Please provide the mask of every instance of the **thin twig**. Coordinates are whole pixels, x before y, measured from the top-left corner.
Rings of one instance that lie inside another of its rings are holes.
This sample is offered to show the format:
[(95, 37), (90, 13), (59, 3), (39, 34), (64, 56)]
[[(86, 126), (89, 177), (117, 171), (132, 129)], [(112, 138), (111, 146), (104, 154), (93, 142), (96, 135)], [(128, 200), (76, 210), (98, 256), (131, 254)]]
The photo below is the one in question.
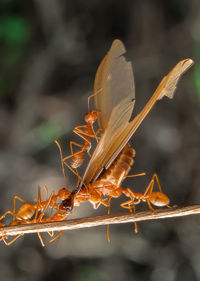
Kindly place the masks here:
[(5, 235), (14, 236), (18, 234), (34, 233), (41, 232), (61, 231), (66, 230), (70, 230), (97, 226), (111, 224), (116, 224), (134, 222), (138, 222), (143, 221), (160, 219), (176, 217), (188, 216), (189, 215), (200, 214), (200, 205), (193, 205), (181, 208), (173, 207), (165, 209), (158, 209), (153, 212), (149, 211), (139, 212), (134, 215), (129, 213), (123, 213), (111, 215), (101, 215), (97, 216), (78, 219), (67, 220), (59, 222), (42, 223), (34, 224), (29, 224), (13, 226), (1, 227), (0, 230), (0, 235)]

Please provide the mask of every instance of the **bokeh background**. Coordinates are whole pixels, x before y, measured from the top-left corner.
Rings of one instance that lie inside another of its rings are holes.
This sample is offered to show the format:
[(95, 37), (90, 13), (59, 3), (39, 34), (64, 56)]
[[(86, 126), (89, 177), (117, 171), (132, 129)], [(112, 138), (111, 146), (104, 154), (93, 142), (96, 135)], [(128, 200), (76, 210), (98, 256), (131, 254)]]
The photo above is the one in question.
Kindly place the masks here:
[[(133, 173), (146, 171), (147, 176), (131, 180), (123, 184), (139, 192), (143, 192), (153, 173), (158, 172), (164, 192), (171, 198), (171, 204), (181, 206), (200, 203), (200, 113), (200, 2), (196, 0), (141, 1), (71, 0), (67, 1), (55, 0), (32, 0), (27, 1), (9, 0), (0, 0), (0, 7), (0, 208), (1, 214), (12, 207), (13, 195), (18, 195), (32, 202), (37, 196), (37, 187), (46, 184), (50, 190), (57, 190), (65, 185), (61, 170), (58, 150), (53, 141), (59, 137), (65, 154), (69, 153), (69, 140), (80, 141), (72, 132), (73, 127), (84, 123), (83, 117), (87, 110), (87, 98), (92, 92), (94, 76), (99, 63), (110, 47), (112, 40), (118, 38), (124, 42), (133, 65), (136, 88), (136, 105), (134, 114), (140, 111), (163, 77), (181, 59), (189, 57), (194, 58), (195, 64), (183, 77), (173, 100), (165, 99), (158, 103), (137, 131), (131, 141), (137, 153)], [(111, 244), (107, 242), (105, 227), (65, 232), (61, 238), (51, 244), (48, 243), (49, 237), (44, 238), (47, 243), (46, 248), (42, 247), (36, 235), (27, 235), (9, 247), (0, 242), (0, 275), (5, 281), (20, 280), (81, 280), (85, 281), (112, 280), (148, 280), (153, 281), (200, 280), (200, 216), (192, 216), (183, 218), (139, 223), (139, 233), (135, 235), (133, 224), (111, 226)], [(74, 216), (79, 217), (106, 213), (106, 209), (93, 210), (90, 204), (86, 204), (74, 210)], [(112, 213), (120, 211), (119, 200), (112, 201)], [(72, 185), (74, 180), (71, 172), (67, 172)]]

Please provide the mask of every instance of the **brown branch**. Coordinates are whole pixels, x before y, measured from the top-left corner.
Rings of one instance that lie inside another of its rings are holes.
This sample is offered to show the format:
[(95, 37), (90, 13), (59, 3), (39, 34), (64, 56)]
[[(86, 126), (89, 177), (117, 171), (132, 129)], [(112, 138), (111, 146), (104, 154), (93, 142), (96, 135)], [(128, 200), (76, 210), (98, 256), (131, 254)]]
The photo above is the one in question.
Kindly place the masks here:
[(189, 215), (200, 214), (200, 205), (193, 205), (181, 208), (173, 207), (165, 209), (157, 209), (152, 213), (151, 211), (139, 212), (137, 214), (123, 213), (112, 215), (101, 215), (97, 216), (78, 219), (67, 220), (59, 222), (44, 223), (30, 224), (26, 224), (15, 226), (0, 227), (0, 235), (5, 235), (14, 236), (18, 234), (35, 233), (39, 232), (56, 231), (70, 230), (82, 228), (91, 227), (110, 224), (116, 224), (132, 222), (137, 222), (151, 220), (168, 218), (177, 217), (187, 216)]

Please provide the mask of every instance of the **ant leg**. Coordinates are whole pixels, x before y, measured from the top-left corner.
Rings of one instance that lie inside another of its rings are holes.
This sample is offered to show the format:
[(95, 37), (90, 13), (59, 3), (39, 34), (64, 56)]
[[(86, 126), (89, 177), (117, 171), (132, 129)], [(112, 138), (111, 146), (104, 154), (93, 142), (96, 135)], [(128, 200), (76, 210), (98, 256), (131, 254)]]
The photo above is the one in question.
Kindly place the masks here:
[(40, 232), (37, 232), (39, 239), (43, 247), (45, 246), (45, 244)]
[(10, 210), (6, 211), (0, 218), (0, 222), (3, 218), (5, 218), (7, 214), (11, 214), (12, 216), (16, 215), (11, 211)]
[(158, 186), (160, 192), (163, 193), (162, 190), (158, 177), (156, 173), (154, 173), (151, 180), (144, 193), (144, 196), (148, 194), (151, 194), (153, 190), (154, 184), (155, 186), (155, 181), (157, 182)]
[[(41, 210), (41, 188), (39, 188), (38, 193), (37, 208), (35, 214), (34, 221), (33, 219), (34, 223), (38, 223), (41, 222), (43, 217), (46, 210), (49, 205), (53, 195), (54, 195), (54, 192), (52, 192), (50, 196), (48, 201), (46, 203), (44, 208), (41, 213), (39, 217), (37, 218), (39, 210), (40, 208)], [(38, 231), (37, 233), (40, 241), (43, 247), (45, 246), (44, 240), (43, 239), (41, 233)], [(51, 236), (53, 235), (49, 232), (47, 233)]]
[[(48, 201), (47, 201), (43, 210), (38, 219), (39, 222), (42, 222), (42, 219), (46, 210), (50, 204), (53, 196), (55, 195), (55, 192), (53, 191), (50, 196)], [(42, 244), (42, 246), (45, 246), (42, 238), (40, 233), (38, 233), (38, 235)], [(51, 233), (50, 230), (48, 233), (52, 238), (54, 234), (53, 231)], [(52, 211), (54, 207), (51, 207), (51, 209)], [(53, 238), (53, 242), (54, 240), (55, 239), (57, 238)]]
[(15, 242), (18, 238), (24, 235), (23, 233), (16, 235), (15, 237), (8, 242), (6, 240), (7, 237), (4, 238), (3, 236), (2, 239), (6, 246), (7, 245), (8, 246)]
[(45, 189), (46, 193), (46, 198), (48, 198), (48, 189), (46, 185), (44, 185), (43, 188)]
[[(83, 137), (86, 136), (91, 138), (95, 138), (98, 144), (98, 136), (97, 138), (98, 133), (102, 130), (99, 128), (95, 133), (94, 127), (93, 129), (93, 125), (94, 121), (93, 123), (88, 123), (85, 125), (76, 126), (73, 131), (75, 133), (81, 138), (83, 139), (90, 144), (92, 143), (90, 142), (89, 142), (87, 138)], [(88, 130), (90, 131), (91, 128), (92, 133), (89, 133)], [(84, 129), (86, 130), (83, 130)]]
[[(138, 233), (138, 226), (136, 221), (134, 221), (135, 231), (135, 233)], [(131, 211), (135, 216), (135, 204), (133, 204)]]
[(72, 173), (73, 173), (78, 177), (79, 181), (82, 181), (82, 178), (79, 174), (79, 173), (74, 170), (68, 163), (64, 161), (63, 163), (70, 169)]
[(158, 185), (159, 190), (162, 194), (163, 193), (162, 190), (159, 179), (158, 180), (158, 175), (155, 173), (154, 172), (152, 179), (154, 179), (154, 183), (156, 181)]
[[(138, 204), (142, 201), (138, 200), (134, 202), (133, 202), (132, 198), (131, 200), (129, 200), (119, 205), (121, 206), (121, 207), (129, 210), (131, 214), (132, 212), (135, 216), (135, 204)], [(136, 222), (134, 222), (135, 228), (135, 233), (139, 232), (138, 231), (138, 227)], [(132, 209), (131, 207), (132, 204)]]
[[(34, 218), (33, 221), (35, 223), (39, 222), (38, 221), (37, 217), (38, 217), (39, 208), (40, 210), (41, 208), (41, 197), (42, 197), (41, 193), (41, 189), (39, 186), (38, 190), (38, 194), (37, 205)], [(38, 230), (37, 234), (40, 241), (43, 247), (45, 246), (45, 244), (40, 232)], [(47, 187), (46, 190), (48, 193)]]
[[(154, 174), (152, 178), (152, 179), (148, 185), (143, 195), (143, 197), (145, 197), (151, 195), (153, 190), (155, 181), (154, 178)], [(149, 198), (146, 198), (146, 201), (148, 205), (150, 210), (152, 211), (150, 212), (154, 212), (154, 210), (152, 206), (151, 205)]]
[[(72, 142), (71, 140), (70, 145), (71, 154), (67, 156), (62, 158), (62, 160), (65, 164), (65, 160), (66, 160), (74, 156), (79, 154), (80, 152), (84, 151), (83, 147), (84, 146), (73, 141)], [(81, 147), (81, 149), (75, 152), (73, 152), (73, 148), (72, 145), (77, 145), (75, 146)]]
[[(131, 199), (120, 204), (121, 207), (123, 208), (130, 209), (130, 205), (134, 205), (134, 206), (140, 203), (141, 201), (141, 199), (139, 199), (135, 200), (135, 197), (131, 197), (133, 196), (129, 194), (131, 193), (124, 192), (123, 192), (126, 196), (131, 198)], [(134, 193), (130, 190), (132, 195), (133, 193), (134, 195)], [(128, 191), (128, 188), (127, 189)]]
[(69, 182), (65, 172), (63, 159), (63, 155), (61, 146), (58, 140), (53, 141), (55, 142), (59, 150), (60, 154), (61, 163), (63, 176), (64, 176), (66, 187), (69, 186)]
[[(107, 199), (102, 199), (100, 202), (100, 204), (104, 205), (104, 206), (109, 208), (110, 206), (110, 202), (111, 198), (106, 202), (104, 201)], [(99, 206), (98, 205), (98, 207), (99, 207)]]
[(83, 145), (80, 144), (73, 141), (70, 141), (70, 145), (71, 155), (68, 156), (70, 157), (66, 156), (69, 158), (79, 153), (81, 151), (78, 151), (74, 153), (72, 145), (75, 145), (79, 147), (83, 148)]
[(140, 173), (132, 175), (127, 175), (126, 178), (133, 177), (142, 176), (147, 174), (144, 172), (142, 173)]
[(154, 176), (153, 176), (146, 189), (143, 195), (144, 196), (148, 195), (146, 194), (151, 195), (153, 190), (154, 184), (155, 183)]
[[(55, 194), (55, 193), (53, 190), (48, 200), (45, 205), (45, 206), (40, 215), (37, 221), (37, 222), (41, 222), (43, 217), (46, 210), (49, 206), (51, 202), (52, 198)], [(52, 208), (53, 210), (53, 207)]]
[(37, 222), (37, 218), (39, 211), (39, 210), (41, 207), (41, 197), (42, 197), (41, 193), (41, 189), (39, 186), (38, 191), (38, 195), (37, 204), (36, 202), (37, 206), (35, 211), (35, 215), (33, 221), (35, 224)]
[(93, 128), (93, 134), (87, 132), (82, 129), (86, 128), (85, 129), (89, 126), (87, 125), (79, 125), (81, 126), (76, 126), (73, 130), (73, 132), (82, 138), (86, 141), (88, 140), (83, 137), (85, 136), (89, 136), (87, 137), (95, 138), (95, 137), (99, 132), (102, 129), (98, 129), (97, 132), (95, 132), (92, 125), (91, 126), (92, 130)]
[(154, 212), (154, 208), (152, 207), (149, 199), (146, 199), (146, 201), (151, 212), (153, 213)]
[(53, 242), (63, 234), (63, 231), (60, 231), (57, 236), (50, 240), (49, 242), (52, 243)]
[(66, 186), (70, 186), (69, 185), (66, 174), (65, 173), (63, 162), (72, 172), (73, 173), (81, 180), (82, 180), (82, 177), (77, 173), (79, 172), (76, 172), (66, 161), (65, 163), (65, 158), (63, 158), (62, 150), (60, 144), (56, 139), (55, 142), (59, 149), (60, 153), (62, 168), (63, 174), (66, 182)]
[[(21, 222), (27, 223), (28, 220), (27, 220), (22, 217), (15, 214), (17, 213), (13, 213), (13, 212), (9, 210), (7, 211), (0, 217), (0, 221), (5, 217), (6, 217), (7, 214), (11, 214), (11, 215), (16, 217), (17, 216), (18, 220), (19, 218)], [(13, 221), (11, 223), (12, 226), (12, 223), (16, 221), (17, 220)]]
[[(107, 224), (107, 239), (110, 244), (110, 235), (109, 228), (109, 224)], [(110, 215), (110, 205), (111, 197), (109, 197), (108, 202), (109, 206), (108, 204), (108, 215)]]
[[(136, 214), (135, 213), (135, 205), (139, 204), (142, 201), (139, 199), (138, 198), (135, 202), (134, 199), (135, 201), (135, 196), (132, 190), (128, 188), (122, 192), (126, 195), (126, 196), (131, 198), (131, 199), (127, 201), (122, 203), (122, 204), (119, 205), (124, 208), (129, 209), (130, 213)], [(136, 222), (134, 222), (135, 228), (135, 233), (139, 232), (138, 231), (138, 227)], [(132, 204), (132, 209), (131, 207)]]
[[(89, 151), (91, 147), (91, 140), (86, 137), (90, 137), (88, 138), (94, 137), (95, 139), (95, 135), (94, 134), (90, 134), (83, 131), (84, 130), (79, 129), (80, 127), (84, 127), (82, 126), (77, 126), (79, 127), (74, 127), (76, 128), (72, 131), (76, 134), (86, 142), (89, 146), (89, 148), (85, 149), (83, 149)], [(78, 145), (78, 144), (74, 142), (73, 141), (74, 145)], [(84, 146), (86, 145), (82, 145), (82, 147)]]

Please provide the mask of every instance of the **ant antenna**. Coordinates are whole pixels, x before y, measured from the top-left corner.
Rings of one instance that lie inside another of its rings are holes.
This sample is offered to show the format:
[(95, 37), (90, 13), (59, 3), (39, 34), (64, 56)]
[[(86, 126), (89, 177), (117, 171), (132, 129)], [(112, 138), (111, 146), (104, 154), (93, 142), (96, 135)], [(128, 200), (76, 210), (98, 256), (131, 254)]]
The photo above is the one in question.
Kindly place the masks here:
[(98, 89), (95, 93), (94, 93), (88, 97), (88, 110), (90, 113), (90, 99), (95, 96), (101, 92), (102, 92), (103, 88)]
[(65, 184), (67, 188), (69, 185), (69, 183), (67, 175), (66, 176), (64, 165), (62, 159), (63, 159), (63, 155), (62, 151), (61, 146), (58, 140), (53, 141), (55, 142), (59, 150), (60, 154), (62, 168), (62, 172), (65, 180)]

